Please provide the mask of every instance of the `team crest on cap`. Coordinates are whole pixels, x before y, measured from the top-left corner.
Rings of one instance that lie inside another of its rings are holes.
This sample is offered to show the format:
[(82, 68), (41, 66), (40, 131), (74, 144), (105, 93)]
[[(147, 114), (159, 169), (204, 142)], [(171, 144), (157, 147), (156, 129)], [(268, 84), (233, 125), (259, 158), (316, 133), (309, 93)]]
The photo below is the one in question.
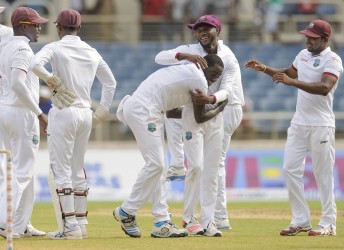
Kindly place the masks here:
[(32, 140), (33, 144), (37, 145), (39, 143), (39, 139), (38, 135), (33, 135)]
[(191, 140), (192, 138), (192, 132), (186, 132), (185, 135), (186, 140)]
[(148, 129), (147, 127), (148, 131), (152, 132), (155, 132), (156, 130), (156, 124), (154, 123), (149, 123), (148, 125)]
[(318, 67), (320, 64), (320, 59), (316, 59), (313, 64), (313, 67)]
[(313, 28), (314, 24), (315, 23), (310, 23), (308, 27), (309, 28)]

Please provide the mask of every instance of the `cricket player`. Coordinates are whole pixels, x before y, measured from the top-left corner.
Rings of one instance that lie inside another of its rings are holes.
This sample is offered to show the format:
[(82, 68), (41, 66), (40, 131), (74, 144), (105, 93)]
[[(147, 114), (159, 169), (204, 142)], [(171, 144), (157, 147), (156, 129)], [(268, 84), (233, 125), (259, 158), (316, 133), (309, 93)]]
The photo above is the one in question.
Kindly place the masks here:
[[(224, 136), (219, 144), (222, 145), (218, 173), (218, 188), (215, 193), (203, 198), (205, 203), (211, 197), (216, 194), (215, 208), (210, 204), (209, 209), (214, 211), (214, 219), (217, 229), (231, 229), (227, 212), (226, 185), (225, 178), (226, 174), (225, 169), (225, 160), (231, 137), (235, 130), (239, 125), (243, 116), (242, 107), (245, 103), (244, 98), (241, 78), (240, 67), (236, 58), (232, 51), (219, 38), (222, 26), (220, 21), (215, 15), (206, 15), (201, 17), (193, 24), (189, 24), (188, 27), (193, 30), (198, 43), (194, 44), (183, 45), (171, 50), (162, 51), (156, 55), (155, 61), (160, 64), (165, 65), (170, 65), (190, 63), (194, 63), (200, 67), (206, 67), (203, 56), (209, 54), (216, 54), (222, 58), (225, 66), (223, 76), (214, 84), (209, 89), (208, 95), (197, 94), (192, 97), (195, 104), (215, 104), (222, 101), (228, 97), (229, 101), (223, 113), (223, 124)], [(184, 197), (185, 201), (185, 212), (190, 210), (191, 216), (184, 216), (184, 224), (189, 231), (189, 234), (203, 234), (203, 227), (208, 227), (209, 221), (204, 218), (203, 226), (199, 224), (195, 214), (197, 205), (197, 188), (188, 196), (190, 186), (197, 187), (197, 181), (185, 183), (186, 194)], [(177, 134), (168, 138), (179, 138), (177, 133), (181, 130), (181, 123), (176, 120), (171, 120), (166, 128), (168, 134)], [(180, 178), (183, 172), (181, 167), (171, 166), (167, 173), (167, 179), (172, 180), (176, 178)], [(204, 169), (215, 163), (212, 159), (207, 159), (205, 155)], [(181, 141), (176, 140), (168, 144), (178, 148), (182, 147)], [(202, 180), (201, 184), (205, 190), (205, 192), (209, 192), (208, 184)], [(220, 235), (220, 232), (211, 229), (214, 235)], [(171, 149), (171, 154), (178, 151), (178, 149)], [(167, 203), (162, 201), (157, 206)], [(191, 143), (187, 139), (184, 143)], [(187, 174), (191, 179), (191, 172)], [(209, 145), (209, 142), (204, 142), (205, 145)], [(188, 155), (188, 167), (190, 165)], [(213, 133), (208, 131), (204, 133)], [(197, 125), (200, 127), (204, 125)]]
[[(342, 59), (327, 46), (332, 30), (331, 25), (326, 21), (317, 19), (312, 21), (305, 30), (300, 31), (305, 35), (306, 48), (298, 53), (290, 67), (278, 69), (268, 66), (256, 60), (249, 60), (244, 66), (266, 74), (272, 77), (273, 82), (283, 84), (298, 89), (296, 111), (291, 121), (291, 125), (288, 129), (287, 141), (285, 145), (283, 166), (292, 214), (291, 224), (280, 232), (280, 236), (293, 236), (301, 232), (308, 232), (308, 236), (319, 236), (336, 235), (336, 224), (337, 212), (334, 194), (334, 182), (333, 171), (335, 159), (335, 116), (332, 109), (334, 93), (338, 85), (338, 79), (343, 72)], [(322, 209), (320, 220), (317, 226), (312, 229), (310, 211), (304, 196), (304, 186), (303, 177), (305, 166), (305, 160), (307, 152), (311, 154), (313, 170), (319, 193)]]
[[(117, 115), (119, 119), (130, 127), (134, 134), (145, 162), (144, 166), (140, 172), (129, 196), (122, 204), (121, 206), (116, 208), (113, 213), (116, 220), (120, 221), (122, 228), (126, 234), (132, 237), (140, 237), (141, 233), (136, 222), (136, 212), (147, 203), (151, 197), (154, 190), (155, 199), (161, 200), (161, 185), (160, 178), (165, 167), (164, 146), (164, 112), (170, 117), (180, 116), (180, 107), (184, 106), (183, 111), (187, 107), (192, 105), (190, 93), (194, 92), (198, 93), (202, 92), (207, 93), (208, 89), (208, 85), (212, 85), (223, 73), (223, 63), (220, 57), (216, 55), (208, 55), (204, 58), (207, 63), (208, 67), (202, 70), (197, 68), (195, 64), (173, 66), (160, 69), (150, 75), (147, 79), (143, 81), (133, 95), (124, 97), (118, 108)], [(153, 215), (154, 219), (154, 226), (151, 236), (156, 238), (181, 237), (188, 235), (186, 229), (179, 229), (170, 221), (170, 217), (167, 208), (159, 211), (154, 211)], [(194, 112), (189, 114), (191, 117), (189, 126), (193, 126), (197, 123), (202, 123), (218, 117), (222, 118), (221, 113), (226, 104), (226, 101), (206, 111), (205, 105), (194, 106), (194, 109), (188, 108)]]
[[(45, 233), (34, 228), (30, 223), (30, 219), (34, 203), (34, 166), (40, 140), (40, 134), (39, 121), (45, 131), (48, 121), (46, 116), (39, 107), (38, 103), (39, 97), (39, 79), (33, 74), (29, 68), (30, 61), (34, 55), (29, 45), (29, 43), (38, 41), (41, 28), (41, 24), (48, 22), (48, 19), (41, 17), (35, 10), (25, 7), (19, 7), (12, 14), (11, 19), (14, 35), (5, 45), (2, 50), (0, 56), (0, 108), (1, 112), (0, 119), (0, 130), (6, 149), (12, 150), (13, 160), (13, 238), (37, 236), (44, 236)], [(3, 194), (0, 204), (0, 235), (6, 238), (6, 209), (7, 203)]]
[[(0, 54), (2, 50), (2, 49), (10, 38), (13, 36), (13, 29), (4, 25), (0, 24)], [(0, 154), (0, 190), (5, 190), (6, 168), (6, 159), (5, 154)], [(0, 133), (0, 149), (5, 149), (5, 148), (3, 141), (2, 136)], [(5, 9), (5, 7), (0, 7), (0, 13), (2, 13)], [(6, 195), (6, 192), (0, 192), (0, 197)]]
[[(53, 105), (48, 115), (49, 119), (48, 134), (48, 147), (51, 167), (61, 210), (57, 218), (63, 218), (64, 229), (48, 233), (49, 239), (81, 239), (87, 237), (86, 225), (88, 224), (87, 217), (87, 197), (88, 191), (84, 160), (87, 145), (92, 127), (106, 120), (109, 116), (108, 112), (113, 99), (116, 86), (116, 81), (109, 67), (96, 50), (80, 39), (78, 33), (81, 27), (81, 14), (74, 9), (66, 9), (59, 12), (55, 23), (60, 40), (46, 45), (33, 58), (31, 65), (33, 72), (47, 83), (53, 90), (53, 95), (61, 99), (52, 99)], [(99, 107), (93, 112), (91, 108), (91, 101), (90, 92), (96, 76), (102, 85), (102, 93)], [(52, 72), (48, 72), (43, 66), (49, 63), (52, 68)], [(65, 99), (61, 98), (64, 94)]]

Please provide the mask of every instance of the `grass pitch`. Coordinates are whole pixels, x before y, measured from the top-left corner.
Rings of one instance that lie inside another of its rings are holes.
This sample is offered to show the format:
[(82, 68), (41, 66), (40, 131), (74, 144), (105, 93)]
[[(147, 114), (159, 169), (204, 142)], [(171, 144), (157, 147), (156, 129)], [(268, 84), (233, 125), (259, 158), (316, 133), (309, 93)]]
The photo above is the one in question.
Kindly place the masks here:
[[(325, 237), (309, 237), (305, 232), (293, 237), (283, 237), (279, 235), (280, 230), (288, 226), (291, 218), (290, 209), (287, 202), (237, 202), (228, 204), (228, 210), (231, 217), (230, 222), (234, 229), (223, 232), (223, 237), (190, 236), (183, 238), (161, 239), (151, 238), (150, 234), (153, 226), (153, 220), (148, 206), (140, 210), (137, 219), (142, 234), (142, 238), (131, 238), (124, 234), (119, 224), (112, 216), (112, 211), (120, 203), (110, 202), (89, 202), (88, 207), (89, 215), (88, 238), (81, 240), (50, 240), (46, 237), (19, 239), (14, 240), (14, 249), (28, 250), (33, 249), (47, 249), (51, 250), (72, 249), (80, 249), (85, 250), (92, 249), (101, 250), (105, 249), (136, 250), (173, 250), (182, 249), (193, 250), (212, 249), (216, 250), (221, 249), (316, 249), (344, 249), (344, 201), (337, 202), (338, 215), (337, 228), (337, 236)], [(39, 203), (35, 205), (31, 222), (36, 227), (47, 232), (56, 230), (56, 225), (52, 203)], [(171, 203), (170, 210), (174, 215), (172, 220), (176, 225), (181, 225), (182, 203)], [(320, 215), (320, 202), (308, 202), (311, 209), (313, 228), (317, 225)], [(0, 249), (5, 249), (6, 241), (0, 237)]]

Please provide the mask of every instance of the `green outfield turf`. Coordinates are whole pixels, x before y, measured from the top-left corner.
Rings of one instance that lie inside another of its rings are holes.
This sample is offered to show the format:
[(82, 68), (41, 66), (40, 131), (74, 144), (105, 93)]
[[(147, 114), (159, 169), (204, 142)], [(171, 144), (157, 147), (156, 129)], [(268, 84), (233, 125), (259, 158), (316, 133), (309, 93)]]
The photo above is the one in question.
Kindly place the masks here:
[[(98, 250), (109, 249), (123, 249), (151, 250), (155, 249), (164, 250), (176, 250), (181, 249), (189, 250), (212, 249), (306, 249), (344, 249), (344, 202), (338, 202), (337, 236), (325, 237), (309, 237), (305, 232), (293, 237), (279, 237), (279, 231), (289, 225), (291, 217), (288, 202), (237, 202), (228, 204), (228, 210), (231, 216), (230, 220), (233, 230), (223, 231), (223, 237), (210, 238), (203, 236), (189, 236), (184, 238), (162, 239), (151, 238), (150, 233), (152, 229), (153, 221), (148, 206), (140, 210), (137, 218), (142, 234), (141, 238), (130, 238), (123, 233), (118, 222), (113, 219), (112, 210), (120, 203), (100, 202), (90, 202), (88, 207), (89, 213), (88, 238), (81, 240), (50, 240), (46, 237), (19, 239), (14, 240), (14, 249), (47, 249), (51, 250), (76, 249), (94, 249)], [(56, 227), (52, 204), (48, 203), (37, 203), (35, 207), (31, 223), (40, 230), (53, 231)], [(173, 214), (173, 222), (180, 226), (182, 203), (171, 203), (170, 210)], [(316, 202), (310, 202), (313, 227), (317, 224), (320, 213), (320, 204)], [(6, 240), (0, 237), (0, 249), (5, 249)]]

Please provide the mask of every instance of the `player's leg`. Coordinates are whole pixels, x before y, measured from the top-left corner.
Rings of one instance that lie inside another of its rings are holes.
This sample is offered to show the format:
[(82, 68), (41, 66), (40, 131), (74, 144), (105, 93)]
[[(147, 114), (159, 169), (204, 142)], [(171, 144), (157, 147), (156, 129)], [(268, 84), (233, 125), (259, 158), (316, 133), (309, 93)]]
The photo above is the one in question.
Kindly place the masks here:
[(92, 111), (87, 109), (79, 110), (83, 122), (81, 122), (76, 135), (73, 155), (71, 160), (72, 164), (72, 179), (74, 191), (74, 201), (76, 216), (79, 225), (82, 233), (82, 238), (87, 238), (87, 232), (86, 225), (88, 224), (87, 217), (87, 199), (88, 189), (87, 185), (86, 174), (84, 159), (92, 125)]
[(32, 112), (25, 109), (17, 108), (12, 108), (12, 113), (8, 113), (4, 114), (5, 121), (5, 125), (10, 132), (11, 140), (11, 145), (13, 161), (13, 202), (14, 206), (13, 221), (13, 231), (22, 235), (23, 236), (32, 236), (27, 234), (27, 226), (29, 225), (34, 203), (34, 177), (33, 179), (35, 160), (37, 153), (40, 139), (39, 124), (37, 117)]
[(241, 122), (243, 115), (242, 107), (239, 105), (227, 105), (223, 111), (224, 127), (224, 135), (222, 141), (222, 150), (220, 160), (218, 182), (218, 186), (217, 199), (215, 209), (215, 215), (214, 213), (216, 227), (219, 229), (231, 229), (227, 212), (227, 202), (226, 173), (226, 169), (225, 162), (227, 153), (231, 140), (232, 135)]
[(186, 169), (184, 165), (184, 157), (182, 128), (182, 124), (181, 119), (176, 119), (168, 118), (164, 116), (167, 141), (168, 148), (170, 153), (170, 161), (166, 179), (171, 181), (178, 180), (185, 180)]
[(223, 118), (221, 113), (211, 120), (204, 124), (205, 133), (204, 140), (204, 164), (201, 175), (200, 188), (201, 219), (200, 220), (201, 224), (205, 230), (204, 235), (209, 236), (220, 236), (223, 234), (216, 229), (214, 218), (216, 199), (217, 201), (218, 181), (219, 167), (220, 161), (220, 157), (222, 150), (223, 128)]
[(320, 220), (317, 227), (309, 232), (309, 235), (315, 236), (320, 235), (336, 235), (336, 225), (337, 211), (334, 193), (334, 180), (333, 171), (335, 160), (335, 128), (329, 127), (312, 127), (312, 135), (310, 141), (312, 162), (313, 170), (319, 192), (320, 199), (322, 206), (322, 211)]
[(189, 107), (184, 107), (182, 117), (183, 136), (184, 144), (184, 148), (187, 159), (188, 167), (185, 180), (184, 191), (184, 207), (182, 219), (183, 219), (183, 225), (188, 231), (189, 235), (202, 235), (204, 232), (203, 228), (197, 219), (197, 214), (196, 216), (198, 202), (199, 198), (199, 190), (201, 174), (204, 162), (204, 153), (203, 155), (204, 141), (202, 128), (202, 124), (200, 125), (195, 122), (193, 109)]
[(279, 233), (283, 236), (291, 236), (301, 232), (309, 231), (311, 228), (310, 211), (304, 196), (304, 184), (303, 179), (305, 164), (305, 159), (307, 151), (308, 151), (305, 139), (306, 126), (292, 124), (288, 129), (288, 135), (284, 153), (284, 160), (283, 167), (289, 200), (293, 217), (290, 224), (291, 224), (288, 228), (284, 229)]
[(49, 232), (49, 238), (54, 239), (82, 239), (81, 231), (76, 218), (74, 203), (74, 192), (72, 180), (72, 175), (71, 158), (73, 154), (74, 147), (75, 135), (78, 129), (79, 120), (80, 118), (78, 113), (74, 112), (77, 108), (71, 108), (59, 110), (56, 108), (52, 108), (49, 113), (48, 138), (48, 148), (52, 172), (53, 172), (54, 178), (63, 218), (64, 218), (64, 232)]

